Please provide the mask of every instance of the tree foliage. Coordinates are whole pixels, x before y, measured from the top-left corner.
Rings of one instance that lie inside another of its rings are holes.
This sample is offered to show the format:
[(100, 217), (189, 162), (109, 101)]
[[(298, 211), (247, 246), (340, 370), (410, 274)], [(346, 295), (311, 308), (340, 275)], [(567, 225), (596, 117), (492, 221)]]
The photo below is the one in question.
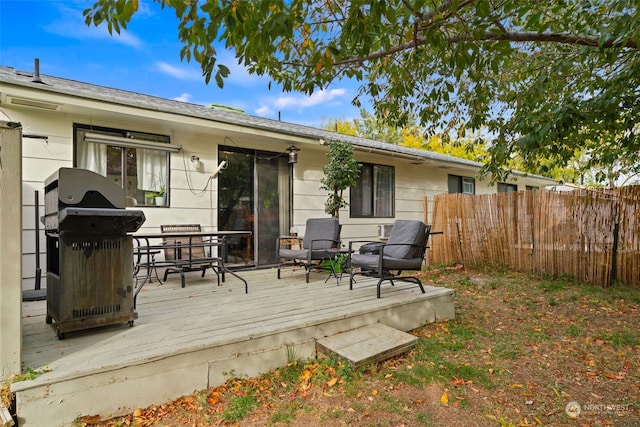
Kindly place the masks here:
[[(451, 138), (443, 139), (437, 135), (425, 136), (423, 130), (413, 121), (401, 128), (393, 127), (362, 110), (362, 117), (348, 120), (331, 120), (323, 126), (328, 130), (334, 131), (354, 136), (382, 141), (413, 148), (420, 149), (465, 159), (480, 163), (484, 162), (489, 155), (487, 144), (478, 144), (482, 139), (466, 137), (455, 139)], [(564, 182), (590, 186), (601, 186), (604, 181), (610, 186), (620, 178), (620, 171), (625, 170), (626, 165), (617, 164), (606, 170), (594, 168), (587, 172), (583, 170), (582, 163), (586, 162), (581, 150), (576, 150), (575, 157), (573, 161), (564, 167), (554, 164), (550, 159), (542, 159), (540, 163), (534, 166), (525, 162), (520, 155), (513, 156), (507, 164), (510, 169), (533, 174), (543, 174), (548, 177)], [(635, 183), (632, 175), (626, 182)]]
[[(341, 120), (333, 119), (324, 126), (327, 130), (335, 130), (345, 134), (403, 146), (435, 152), (478, 162), (482, 162), (486, 159), (487, 153), (486, 147), (474, 144), (474, 139), (468, 138), (443, 140), (437, 135), (425, 136), (423, 129), (413, 120), (400, 129), (377, 118), (364, 110), (360, 110), (363, 117), (349, 120)], [(529, 172), (538, 173), (533, 171)]]
[(339, 210), (347, 206), (347, 204), (343, 196), (343, 191), (356, 185), (361, 167), (360, 163), (356, 161), (353, 155), (353, 147), (348, 144), (335, 141), (329, 142), (329, 152), (327, 153), (328, 163), (323, 166), (323, 171), (324, 175), (321, 179), (321, 189), (330, 191), (325, 206), (325, 212), (335, 217), (339, 217)]
[[(480, 143), (488, 143), (489, 156), (484, 170), (499, 179), (512, 158), (518, 154), (526, 165), (542, 169), (570, 164), (578, 148), (587, 161), (580, 164), (587, 169), (597, 164), (603, 169), (622, 158), (632, 171), (640, 169), (640, 163), (633, 161), (639, 153), (640, 79), (640, 12), (632, 0), (560, 0), (538, 1), (504, 0), (388, 0), (336, 1), (332, 0), (206, 1), (153, 0), (163, 7), (173, 7), (179, 20), (178, 33), (183, 45), (181, 58), (200, 62), (207, 83), (212, 76), (220, 87), (230, 70), (216, 61), (215, 42), (222, 42), (226, 48), (235, 50), (238, 61), (254, 73), (268, 75), (286, 90), (310, 93), (342, 78), (354, 78), (362, 83), (354, 104), (365, 98), (372, 100), (376, 117), (403, 128), (414, 116), (429, 135), (438, 134), (444, 139), (470, 135)], [(84, 13), (87, 24), (107, 23), (110, 32), (124, 28), (137, 8), (137, 0), (99, 0)]]
[(328, 130), (335, 131), (345, 134), (398, 145), (402, 145), (405, 139), (404, 133), (418, 129), (414, 122), (410, 125), (406, 125), (402, 128), (390, 125), (364, 109), (360, 109), (361, 118), (346, 120), (332, 119), (323, 127)]

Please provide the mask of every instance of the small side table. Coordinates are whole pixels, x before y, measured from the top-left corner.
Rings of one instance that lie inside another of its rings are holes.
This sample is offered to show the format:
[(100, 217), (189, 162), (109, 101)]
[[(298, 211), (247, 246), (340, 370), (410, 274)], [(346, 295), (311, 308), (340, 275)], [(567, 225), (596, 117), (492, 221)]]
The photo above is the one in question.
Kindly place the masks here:
[[(335, 248), (333, 249), (329, 249), (328, 252), (330, 255), (329, 262), (329, 269), (328, 267), (329, 274), (325, 282), (326, 283), (332, 276), (336, 278), (337, 285), (339, 285), (339, 281), (340, 281), (344, 272), (344, 268), (346, 267), (346, 260), (344, 257), (348, 256), (350, 252), (348, 249), (341, 249)], [(343, 257), (342, 264), (338, 266), (340, 271), (336, 271), (335, 262), (336, 264), (336, 258), (340, 255)]]

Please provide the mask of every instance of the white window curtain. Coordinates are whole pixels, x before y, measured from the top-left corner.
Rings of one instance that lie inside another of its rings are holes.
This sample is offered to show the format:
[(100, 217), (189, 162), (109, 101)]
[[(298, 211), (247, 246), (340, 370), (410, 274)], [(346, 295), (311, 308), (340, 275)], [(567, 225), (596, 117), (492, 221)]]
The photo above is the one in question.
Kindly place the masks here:
[(143, 190), (156, 192), (166, 188), (166, 165), (167, 153), (162, 151), (142, 149), (137, 149), (137, 169), (138, 187)]
[(388, 167), (382, 167), (374, 166), (374, 180), (375, 202), (374, 208), (375, 210), (374, 215), (377, 217), (387, 217), (392, 216), (394, 191), (393, 173), (393, 169)]
[(91, 170), (103, 176), (107, 176), (107, 146), (103, 144), (92, 143), (88, 143), (80, 139), (81, 142), (78, 145), (78, 166), (83, 169)]

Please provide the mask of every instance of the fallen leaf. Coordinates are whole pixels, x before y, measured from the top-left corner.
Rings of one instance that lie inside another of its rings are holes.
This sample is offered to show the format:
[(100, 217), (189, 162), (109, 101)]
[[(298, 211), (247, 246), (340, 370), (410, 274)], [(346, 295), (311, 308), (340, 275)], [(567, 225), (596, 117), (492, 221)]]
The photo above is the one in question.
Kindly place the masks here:
[(448, 405), (449, 400), (448, 395), (446, 391), (442, 394), (440, 401), (441, 399), (441, 403), (445, 406), (449, 406)]

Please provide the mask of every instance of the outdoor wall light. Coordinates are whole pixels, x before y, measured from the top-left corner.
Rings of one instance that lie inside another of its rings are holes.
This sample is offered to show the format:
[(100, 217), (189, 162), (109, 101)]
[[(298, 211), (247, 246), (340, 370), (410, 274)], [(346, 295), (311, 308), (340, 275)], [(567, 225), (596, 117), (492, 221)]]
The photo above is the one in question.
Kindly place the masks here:
[(300, 149), (292, 145), (286, 150), (289, 151), (288, 159), (288, 163), (290, 164), (294, 164), (298, 162), (298, 156), (297, 152), (301, 150)]
[(191, 156), (191, 158), (190, 159), (193, 165), (194, 169), (198, 170), (201, 169), (202, 165), (202, 163), (199, 158), (200, 157), (195, 156)]

